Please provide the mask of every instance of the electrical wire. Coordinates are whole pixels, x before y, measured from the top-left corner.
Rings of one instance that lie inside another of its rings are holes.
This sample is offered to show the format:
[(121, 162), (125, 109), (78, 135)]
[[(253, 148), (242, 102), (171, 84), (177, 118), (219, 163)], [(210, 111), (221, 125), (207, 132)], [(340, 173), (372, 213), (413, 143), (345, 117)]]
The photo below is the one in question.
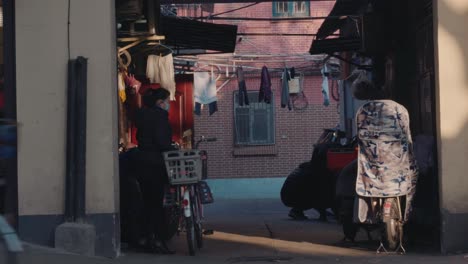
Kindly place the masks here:
[[(336, 84), (336, 81), (334, 80), (330, 81), (332, 82), (331, 93), (333, 99), (338, 102), (340, 98), (339, 89), (338, 85), (334, 85)], [(335, 93), (336, 90), (336, 95)]]
[(303, 91), (301, 91), (301, 92), (295, 95), (291, 95), (292, 101), (293, 109), (297, 111), (302, 111), (307, 109), (309, 105), (308, 99)]
[(239, 8), (234, 9), (219, 13), (215, 14), (214, 14), (208, 15), (210, 16), (195, 18), (198, 19), (210, 19), (220, 15), (237, 11), (243, 9), (259, 4), (261, 2), (256, 2)]
[[(297, 17), (288, 17), (280, 18), (258, 17), (213, 17), (207, 16), (205, 17), (190, 17), (193, 19), (203, 19), (224, 20), (231, 20), (252, 21), (270, 21), (268, 22), (275, 21), (301, 21), (306, 22), (309, 20), (323, 20), (329, 18), (334, 18), (332, 17), (319, 16)], [(353, 16), (348, 15), (344, 15), (348, 17), (352, 17)]]

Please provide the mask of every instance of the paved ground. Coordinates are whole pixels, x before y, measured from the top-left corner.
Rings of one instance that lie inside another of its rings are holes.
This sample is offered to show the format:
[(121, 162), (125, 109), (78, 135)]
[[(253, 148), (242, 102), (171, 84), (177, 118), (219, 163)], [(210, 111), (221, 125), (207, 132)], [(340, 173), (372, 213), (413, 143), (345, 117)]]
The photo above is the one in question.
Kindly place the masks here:
[[(281, 205), (280, 201), (273, 199), (267, 200), (231, 200), (219, 201), (206, 207), (207, 229), (214, 229), (214, 234), (206, 237), (205, 247), (194, 257), (188, 256), (186, 243), (183, 235), (174, 239), (170, 246), (177, 250), (177, 254), (172, 256), (151, 255), (132, 252), (123, 252), (121, 257), (115, 260), (99, 258), (89, 258), (68, 254), (51, 249), (42, 248), (34, 246), (27, 246), (27, 251), (19, 257), (19, 263), (24, 264), (42, 263), (53, 264), (57, 263), (76, 264), (88, 263), (92, 264), (111, 263), (121, 264), (172, 263), (271, 263), (279, 262), (286, 263), (392, 263), (396, 262), (403, 263), (468, 263), (468, 255), (440, 256), (436, 253), (422, 253), (416, 248), (406, 255), (375, 255), (376, 243), (367, 242), (365, 234), (360, 234), (360, 243), (352, 245), (341, 242), (342, 237), (341, 228), (333, 221), (325, 223), (312, 220), (299, 222), (289, 220), (287, 216), (288, 210)], [(319, 216), (312, 210), (307, 212), (310, 217), (314, 218)]]

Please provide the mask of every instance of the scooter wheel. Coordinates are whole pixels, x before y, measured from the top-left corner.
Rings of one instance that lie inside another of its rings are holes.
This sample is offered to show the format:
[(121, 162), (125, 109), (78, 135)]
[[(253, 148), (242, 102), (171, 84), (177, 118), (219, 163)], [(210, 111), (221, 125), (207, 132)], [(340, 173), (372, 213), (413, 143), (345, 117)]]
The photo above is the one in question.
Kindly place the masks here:
[(403, 231), (403, 227), (400, 222), (397, 201), (395, 198), (388, 198), (392, 200), (391, 201), (390, 215), (384, 220), (383, 227), (383, 241), (387, 249), (392, 250), (396, 250), (399, 245), (400, 241), (400, 237), (402, 236)]

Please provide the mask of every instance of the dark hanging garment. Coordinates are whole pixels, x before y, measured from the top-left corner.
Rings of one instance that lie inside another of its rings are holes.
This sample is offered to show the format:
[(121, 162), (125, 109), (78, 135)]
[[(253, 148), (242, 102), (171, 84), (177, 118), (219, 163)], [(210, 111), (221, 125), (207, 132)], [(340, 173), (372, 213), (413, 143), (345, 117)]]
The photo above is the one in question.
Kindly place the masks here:
[(289, 85), (288, 81), (290, 80), (290, 76), (287, 68), (285, 68), (282, 75), (282, 80), (281, 99), (281, 107), (284, 108), (287, 106), (289, 110), (292, 110), (291, 101), (290, 102), (289, 91)]
[(295, 73), (295, 69), (293, 66), (290, 71), (291, 79), (294, 79), (296, 75)]
[(242, 106), (245, 104), (245, 105), (249, 105), (249, 101), (247, 91), (246, 85), (245, 81), (242, 67), (238, 67), (237, 70), (237, 75), (239, 87), (238, 98), (239, 105)]
[(269, 69), (265, 66), (262, 67), (261, 80), (259, 96), (259, 102), (265, 102), (269, 104), (271, 103), (272, 92), (271, 89), (271, 79), (268, 70)]

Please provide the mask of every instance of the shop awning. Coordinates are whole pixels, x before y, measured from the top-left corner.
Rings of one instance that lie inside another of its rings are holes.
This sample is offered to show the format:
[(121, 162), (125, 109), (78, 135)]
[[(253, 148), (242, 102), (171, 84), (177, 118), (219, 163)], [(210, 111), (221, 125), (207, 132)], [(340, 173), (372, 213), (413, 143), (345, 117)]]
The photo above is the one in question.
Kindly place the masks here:
[(337, 0), (332, 10), (327, 18), (326, 18), (317, 32), (316, 38), (313, 42), (310, 49), (310, 54), (331, 53), (341, 51), (350, 51), (359, 50), (361, 47), (361, 39), (358, 35), (335, 38), (327, 38), (337, 31), (343, 29), (350, 21), (356, 21), (356, 17), (362, 13), (363, 8), (365, 8), (369, 2), (369, 0)]
[(230, 53), (235, 51), (237, 36), (237, 25), (230, 25), (209, 23), (192, 20), (166, 16), (161, 16), (161, 34), (165, 36), (166, 42), (168, 44), (187, 49), (199, 49), (216, 51)]

